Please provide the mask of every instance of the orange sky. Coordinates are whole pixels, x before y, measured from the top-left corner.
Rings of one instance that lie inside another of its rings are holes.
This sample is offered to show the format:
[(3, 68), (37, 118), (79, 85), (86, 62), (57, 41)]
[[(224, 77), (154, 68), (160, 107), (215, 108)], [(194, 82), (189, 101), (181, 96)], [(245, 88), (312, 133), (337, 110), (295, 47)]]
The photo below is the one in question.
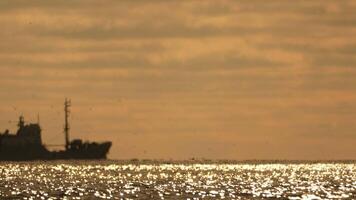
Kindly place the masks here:
[(0, 114), (0, 128), (15, 131), (17, 118), (22, 113), (28, 121), (35, 121), (40, 112), (44, 143), (63, 143), (63, 103), (65, 96), (72, 99), (72, 138), (82, 138), (90, 140), (112, 140), (114, 144), (109, 156), (113, 159), (140, 158), (186, 159), (193, 157), (217, 159), (356, 159), (356, 32), (356, 2), (351, 0), (288, 1), (284, 0), (218, 1), (143, 0), (101, 1), (44, 1), (10, 0), (0, 2)]

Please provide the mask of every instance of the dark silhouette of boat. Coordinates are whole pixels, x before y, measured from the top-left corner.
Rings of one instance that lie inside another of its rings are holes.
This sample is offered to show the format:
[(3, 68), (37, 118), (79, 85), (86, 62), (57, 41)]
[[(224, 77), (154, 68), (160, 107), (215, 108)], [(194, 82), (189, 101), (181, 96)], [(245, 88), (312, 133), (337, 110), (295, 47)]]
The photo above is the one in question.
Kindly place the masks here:
[(93, 142), (84, 142), (79, 139), (69, 140), (69, 118), (71, 102), (66, 99), (65, 102), (65, 127), (64, 125), (65, 142), (64, 149), (59, 151), (51, 151), (47, 149), (47, 146), (42, 143), (41, 134), (41, 128), (39, 123), (34, 123), (26, 124), (23, 116), (20, 116), (18, 124), (18, 129), (16, 134), (11, 134), (7, 129), (4, 133), (0, 133), (0, 160), (9, 161), (43, 160), (68, 159), (106, 159), (112, 144), (111, 142), (105, 142), (101, 143)]

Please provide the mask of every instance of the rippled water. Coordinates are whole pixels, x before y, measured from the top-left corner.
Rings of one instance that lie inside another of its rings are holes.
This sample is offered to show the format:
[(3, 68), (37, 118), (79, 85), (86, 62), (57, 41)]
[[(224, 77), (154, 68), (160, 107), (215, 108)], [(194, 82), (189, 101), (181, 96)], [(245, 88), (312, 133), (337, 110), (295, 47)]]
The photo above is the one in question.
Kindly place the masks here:
[(265, 199), (272, 198), (295, 199), (356, 199), (356, 164), (128, 164), (100, 161), (102, 162), (47, 162), (15, 163), (0, 163), (0, 196), (18, 199), (48, 198), (57, 199), (95, 199), (99, 198), (114, 199), (217, 199)]

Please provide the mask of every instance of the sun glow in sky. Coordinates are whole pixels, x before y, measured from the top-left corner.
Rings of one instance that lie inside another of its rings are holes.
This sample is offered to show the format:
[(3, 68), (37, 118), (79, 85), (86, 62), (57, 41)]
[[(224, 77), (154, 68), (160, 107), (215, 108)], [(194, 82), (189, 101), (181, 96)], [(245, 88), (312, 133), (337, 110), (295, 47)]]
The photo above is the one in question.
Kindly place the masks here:
[(159, 0), (85, 1), (44, 1), (6, 0), (0, 2), (0, 128), (15, 131), (17, 117), (22, 113), (28, 121), (36, 121), (39, 112), (43, 131), (42, 136), (45, 143), (64, 143), (63, 128), (64, 118), (63, 107), (64, 97), (72, 98), (71, 137), (92, 140), (113, 140), (113, 145), (109, 157), (114, 159), (131, 158), (144, 158), (185, 159), (193, 157), (240, 159), (356, 159), (356, 21), (356, 2), (351, 0), (288, 1), (284, 0), (218, 1), (163, 1)]

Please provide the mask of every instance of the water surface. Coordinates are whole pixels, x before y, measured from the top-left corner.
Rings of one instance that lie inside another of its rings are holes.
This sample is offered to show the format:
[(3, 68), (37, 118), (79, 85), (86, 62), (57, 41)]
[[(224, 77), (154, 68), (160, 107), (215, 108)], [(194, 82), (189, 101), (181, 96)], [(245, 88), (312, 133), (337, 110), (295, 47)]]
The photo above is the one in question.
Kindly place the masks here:
[(75, 161), (71, 162), (40, 162), (18, 163), (0, 163), (0, 196), (4, 198), (27, 199), (39, 198), (48, 199), (95, 199), (99, 198), (106, 199), (252, 199), (272, 199), (276, 198), (287, 199), (356, 199), (356, 164), (187, 164), (155, 164), (123, 163), (111, 161), (85, 162)]

